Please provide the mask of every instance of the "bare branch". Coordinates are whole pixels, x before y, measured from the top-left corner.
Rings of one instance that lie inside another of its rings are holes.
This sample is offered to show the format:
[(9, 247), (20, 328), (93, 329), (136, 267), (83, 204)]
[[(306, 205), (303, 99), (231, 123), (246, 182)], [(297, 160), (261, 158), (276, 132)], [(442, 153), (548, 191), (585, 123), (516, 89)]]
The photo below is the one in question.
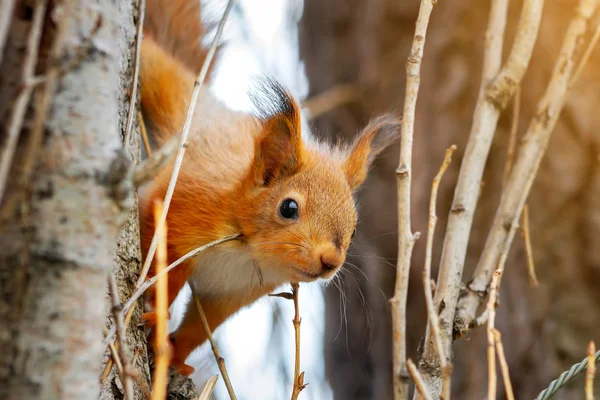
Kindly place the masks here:
[(577, 81), (579, 77), (582, 72), (584, 67), (587, 63), (592, 52), (597, 42), (600, 37), (600, 25), (597, 26), (590, 42), (586, 49), (586, 50), (578, 64), (577, 68), (572, 77), (569, 83), (570, 86), (574, 85)]
[[(117, 331), (117, 337), (119, 342), (118, 355), (120, 359), (121, 368), (118, 367), (123, 384), (125, 399), (130, 400), (134, 399), (133, 383), (131, 378), (126, 371), (130, 370), (129, 355), (127, 348), (127, 340), (124, 327), (123, 318), (121, 312), (121, 305), (119, 297), (117, 281), (113, 273), (109, 273), (109, 282), (111, 295), (113, 304), (112, 307), (113, 314)], [(113, 347), (111, 347), (111, 352), (117, 350)], [(116, 364), (117, 360), (118, 359), (113, 356)]]
[(527, 204), (523, 207), (522, 220), (522, 233), (525, 243), (526, 254), (527, 258), (528, 274), (530, 286), (535, 288), (539, 286), (535, 270), (535, 266), (531, 241), (529, 225), (529, 209)]
[[(32, 22), (29, 35), (27, 39), (26, 51), (23, 66), (21, 80), (22, 88), (16, 100), (9, 118), (4, 144), (0, 161), (0, 204), (1, 204), (19, 137), (22, 129), (23, 123), (33, 88), (29, 83), (34, 76), (36, 66), (38, 59), (38, 51), (43, 28), (44, 18), (48, 2), (47, 0), (41, 0), (36, 2), (33, 14)], [(7, 8), (12, 8), (11, 1), (6, 4), (2, 4), (3, 11)]]
[(496, 329), (494, 329), (494, 334), (496, 351), (501, 370), (501, 372), (505, 388), (507, 400), (515, 400), (511, 382), (509, 370), (505, 355), (501, 338), (501, 333)]
[(495, 329), (495, 311), (496, 307), (498, 283), (503, 271), (499, 269), (494, 272), (491, 284), (490, 293), (487, 304), (488, 319), (487, 328), (487, 344), (488, 366), (488, 392), (487, 399), (496, 399), (496, 389), (497, 385), (496, 370), (496, 355), (494, 331)]
[(578, 43), (586, 32), (587, 23), (596, 6), (596, 0), (580, 0), (576, 15), (571, 22), (566, 34), (547, 89), (538, 105), (536, 115), (532, 120), (524, 137), (506, 187), (501, 199), (481, 257), (467, 291), (458, 304), (456, 320), (456, 329), (460, 331), (465, 330), (474, 317), (480, 301), (478, 293), (485, 292), (495, 268), (503, 269), (507, 253), (518, 226), (518, 221), (552, 132), (564, 105), (573, 70), (574, 62), (573, 57)]
[(4, 52), (4, 48), (10, 27), (14, 9), (15, 0), (0, 0), (0, 65), (1, 65)]
[(418, 370), (412, 360), (408, 359), (407, 362), (407, 367), (410, 374), (412, 378), (415, 383), (416, 388), (417, 400), (419, 400), (419, 396), (424, 400), (432, 400), (427, 389), (425, 384)]
[(407, 79), (403, 114), (399, 166), (396, 171), (398, 192), (398, 254), (397, 269), (394, 295), (390, 301), (392, 316), (393, 342), (393, 383), (395, 400), (406, 400), (408, 395), (408, 379), (406, 363), (406, 305), (408, 289), (409, 274), (413, 247), (415, 242), (419, 237), (418, 233), (412, 233), (410, 220), (412, 145), (414, 132), (415, 111), (420, 81), (420, 70), (428, 24), (435, 0), (421, 0), (411, 51), (406, 64), (406, 75)]
[(295, 333), (295, 357), (294, 380), (294, 384), (291, 399), (293, 400), (297, 400), (300, 392), (304, 389), (306, 385), (304, 382), (304, 372), (300, 372), (300, 331), (301, 319), (299, 315), (299, 301), (298, 297), (299, 285), (298, 283), (291, 283), (292, 289), (292, 298), (294, 305), (295, 312), (293, 321)]
[(229, 378), (225, 364), (225, 360), (221, 356), (213, 336), (205, 314), (203, 309), (199, 298), (195, 288), (192, 282), (188, 282), (192, 292), (192, 296), (197, 308), (197, 310), (201, 319), (203, 327), (211, 346), (212, 350), (220, 371), (223, 377), (224, 382), (231, 400), (236, 400), (235, 394)]
[(586, 374), (585, 388), (585, 392), (586, 400), (594, 400), (594, 393), (593, 395), (594, 387), (594, 379), (596, 367), (595, 364), (595, 359), (596, 347), (594, 341), (590, 341), (587, 348), (588, 360)]
[(145, 15), (145, 0), (138, 0), (138, 13), (137, 30), (135, 48), (135, 54), (132, 85), (129, 99), (130, 103), (129, 104), (128, 116), (126, 124), (125, 134), (124, 136), (125, 140), (130, 140), (131, 131), (133, 127), (134, 117), (136, 113), (135, 108), (137, 100), (137, 93), (139, 77), (140, 60), (142, 39), (143, 35), (143, 27)]
[[(437, 174), (433, 180), (430, 200), (429, 217), (426, 247), (425, 265), (423, 273), (423, 283), (429, 323), (427, 329), (431, 330), (438, 353), (443, 377), (442, 382), (442, 398), (445, 400), (450, 400), (450, 372), (452, 367), (444, 348), (440, 334), (438, 315), (433, 302), (433, 298), (431, 280), (431, 267), (433, 240), (435, 228), (437, 221), (436, 208), (437, 194), (442, 177), (450, 164), (452, 155), (456, 149), (456, 145), (452, 145), (446, 152), (443, 162)], [(434, 364), (436, 360), (423, 358), (420, 363), (428, 366)]]

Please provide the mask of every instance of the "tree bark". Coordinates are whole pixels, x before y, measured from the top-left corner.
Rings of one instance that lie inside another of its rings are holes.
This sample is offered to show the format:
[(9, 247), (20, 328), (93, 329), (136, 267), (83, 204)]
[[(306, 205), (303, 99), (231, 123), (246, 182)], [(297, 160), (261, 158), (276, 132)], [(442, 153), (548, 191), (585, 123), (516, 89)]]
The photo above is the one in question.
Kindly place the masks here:
[[(502, 281), (496, 323), (502, 335), (516, 398), (532, 398), (563, 370), (584, 357), (587, 342), (598, 337), (600, 301), (594, 283), (600, 267), (600, 252), (594, 243), (600, 230), (600, 176), (598, 167), (600, 116), (595, 109), (600, 101), (599, 51), (597, 47), (575, 86), (555, 131), (528, 200), (533, 248), (540, 288), (529, 287), (523, 240), (515, 238)], [(349, 266), (343, 276), (347, 301), (345, 317), (340, 311), (341, 299), (335, 288), (328, 288), (326, 359), (328, 374), (336, 399), (368, 399), (391, 398), (391, 331), (385, 299), (393, 295), (394, 270), (387, 262), (394, 263), (396, 247), (394, 166), (398, 151), (388, 151), (359, 195), (361, 219), (350, 262), (359, 266), (369, 280)], [(301, 27), (301, 48), (313, 95), (339, 84), (361, 83), (366, 93), (358, 102), (338, 109), (314, 121), (318, 134), (352, 136), (369, 117), (384, 110), (401, 110), (404, 90), (404, 72), (419, 2), (383, 0), (361, 2), (307, 0)], [(434, 267), (440, 256), (442, 240), (457, 174), (471, 124), (474, 103), (477, 96), (489, 2), (464, 0), (438, 3), (433, 12), (424, 53), (414, 139), (412, 213), (413, 230), (425, 232), (427, 224), (427, 207), (431, 181), (443, 158), (444, 150), (454, 143), (458, 146), (455, 159), (441, 185), (437, 209), (439, 219), (434, 245)], [(531, 64), (525, 76), (522, 91), (519, 135), (523, 132), (548, 81), (562, 39), (576, 3), (564, 0), (546, 3), (540, 31)], [(467, 255), (463, 282), (467, 282), (482, 250), (488, 230), (499, 201), (510, 125), (510, 110), (502, 115), (487, 163)], [(485, 330), (479, 328), (454, 344), (453, 397), (458, 398), (484, 398), (487, 386)], [(426, 315), (421, 282), (425, 241), (418, 241), (413, 254), (407, 329), (409, 357), (416, 359), (418, 344), (423, 335)], [(510, 7), (505, 48), (510, 48), (520, 8), (520, 1)], [(584, 390), (582, 383), (559, 393), (558, 398), (573, 398)], [(356, 285), (362, 289), (369, 311), (365, 311)], [(337, 332), (346, 317), (349, 321), (347, 331)]]
[[(133, 34), (132, 5), (124, 1), (98, 0), (80, 3), (67, 1), (52, 2), (45, 15), (37, 74), (45, 79), (38, 85), (24, 125), (1, 210), (0, 245), (3, 249), (0, 255), (0, 338), (3, 356), (0, 363), (0, 399), (97, 399), (100, 389), (98, 375), (103, 353), (102, 334), (106, 312), (106, 277), (112, 266), (120, 227), (127, 217), (129, 224), (122, 233), (118, 256), (125, 258), (132, 271), (139, 262), (135, 208), (131, 211), (133, 192), (126, 184), (126, 172), (131, 161), (123, 151), (119, 128), (124, 125), (128, 86), (131, 75), (129, 56)], [(11, 106), (22, 87), (18, 79), (23, 62), (25, 41), (31, 27), (31, 14), (36, 2), (19, 2), (16, 7), (3, 59), (0, 86), (0, 117), (2, 132), (6, 131)], [(43, 140), (37, 149), (31, 138), (31, 123), (40, 107), (45, 92), (50, 98), (50, 106), (43, 125)], [(22, 181), (21, 175), (28, 157), (34, 157), (32, 181)], [(52, 57), (54, 43), (63, 23), (68, 24), (57, 57)], [(139, 153), (139, 144), (128, 146), (130, 155)]]

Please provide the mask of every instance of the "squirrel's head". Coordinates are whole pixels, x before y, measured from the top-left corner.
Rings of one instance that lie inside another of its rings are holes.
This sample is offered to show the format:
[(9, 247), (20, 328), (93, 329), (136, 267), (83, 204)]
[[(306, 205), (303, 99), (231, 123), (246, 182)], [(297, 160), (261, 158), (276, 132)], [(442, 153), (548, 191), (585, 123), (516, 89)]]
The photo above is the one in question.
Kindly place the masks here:
[[(376, 118), (364, 129), (350, 145), (331, 147), (323, 144), (303, 142), (301, 135), (301, 122), (299, 106), (289, 94), (277, 84), (269, 81), (265, 91), (274, 106), (262, 118), (261, 133), (256, 143), (255, 154), (243, 192), (244, 200), (240, 199), (249, 209), (240, 211), (237, 217), (244, 239), (260, 268), (290, 281), (312, 281), (319, 278), (331, 279), (344, 263), (348, 248), (354, 235), (357, 221), (357, 213), (353, 195), (366, 178), (368, 170), (376, 156), (398, 137), (400, 123), (397, 118), (387, 115)], [(263, 99), (259, 97), (259, 105), (264, 109)]]

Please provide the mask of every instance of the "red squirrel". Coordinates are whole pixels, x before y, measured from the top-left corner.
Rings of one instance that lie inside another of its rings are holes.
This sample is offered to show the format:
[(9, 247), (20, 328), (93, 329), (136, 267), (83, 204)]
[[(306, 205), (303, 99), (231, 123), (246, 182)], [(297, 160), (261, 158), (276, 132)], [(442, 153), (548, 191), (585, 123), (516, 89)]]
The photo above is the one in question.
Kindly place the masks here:
[[(274, 81), (266, 79), (253, 95), (259, 115), (232, 111), (219, 102), (206, 88), (202, 88), (189, 136), (188, 146), (167, 218), (168, 232), (168, 263), (172, 263), (193, 249), (226, 236), (241, 233), (240, 238), (211, 248), (168, 273), (169, 305), (188, 280), (195, 286), (211, 329), (215, 329), (233, 314), (288, 282), (308, 282), (331, 279), (344, 264), (347, 250), (355, 231), (357, 215), (353, 194), (365, 179), (375, 157), (398, 137), (400, 122), (395, 116), (385, 115), (373, 119), (351, 144), (332, 146), (302, 137), (300, 106), (290, 93)], [(181, 132), (197, 72), (206, 53), (199, 44), (202, 30), (199, 0), (148, 0), (146, 30), (141, 49), (140, 79), (141, 103), (145, 122), (151, 129), (159, 145)], [(172, 367), (188, 376), (195, 369), (185, 364), (186, 357), (207, 339), (195, 306), (191, 300), (180, 327), (170, 335), (173, 350)], [(147, 253), (154, 232), (153, 201), (164, 199), (172, 168), (165, 168), (155, 179), (140, 191), (140, 226), (143, 255)], [(153, 304), (154, 294), (151, 287), (146, 296), (146, 303)], [(151, 323), (153, 316), (151, 311), (144, 316)]]

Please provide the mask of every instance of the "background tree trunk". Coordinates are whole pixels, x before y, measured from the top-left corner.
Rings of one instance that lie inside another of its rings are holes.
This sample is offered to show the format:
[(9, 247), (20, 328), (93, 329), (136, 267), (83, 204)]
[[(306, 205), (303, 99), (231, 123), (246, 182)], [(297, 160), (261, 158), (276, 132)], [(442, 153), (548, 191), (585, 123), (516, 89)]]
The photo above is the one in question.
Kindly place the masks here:
[[(497, 325), (501, 330), (517, 398), (532, 398), (560, 372), (584, 357), (588, 340), (599, 340), (600, 302), (595, 283), (600, 270), (600, 252), (596, 243), (600, 232), (600, 176), (599, 171), (600, 131), (600, 75), (597, 68), (600, 52), (597, 48), (582, 75), (575, 85), (554, 134), (528, 202), (535, 259), (540, 288), (529, 288), (522, 240), (517, 237), (511, 251), (501, 289)], [(381, 160), (359, 197), (362, 213), (359, 232), (350, 262), (359, 266), (369, 280), (351, 269), (344, 275), (346, 310), (334, 288), (328, 290), (327, 309), (326, 364), (336, 399), (372, 399), (391, 398), (391, 332), (387, 302), (393, 291), (397, 225), (394, 171), (398, 161), (396, 148)], [(307, 0), (301, 26), (301, 48), (313, 94), (343, 83), (360, 83), (366, 90), (361, 100), (316, 119), (317, 133), (354, 135), (372, 114), (385, 110), (401, 110), (405, 79), (405, 67), (419, 2), (380, 0), (369, 1)], [(432, 15), (424, 57), (416, 119), (413, 167), (413, 229), (425, 233), (431, 181), (441, 163), (445, 149), (454, 143), (459, 147), (455, 159), (440, 188), (434, 266), (441, 252), (441, 243), (461, 157), (466, 144), (481, 73), (481, 60), (489, 2), (463, 0), (438, 3)], [(547, 2), (535, 52), (522, 89), (520, 135), (525, 129), (545, 88), (563, 36), (576, 4), (570, 0)], [(511, 117), (508, 110), (503, 116), (490, 153), (467, 256), (464, 282), (468, 281), (484, 242), (499, 199)], [(454, 396), (467, 399), (484, 397), (487, 384), (485, 333), (481, 328), (455, 343)], [(415, 360), (425, 324), (421, 276), (425, 240), (421, 239), (414, 250), (408, 324), (410, 356)], [(511, 2), (506, 48), (510, 48), (521, 2)], [(558, 394), (556, 398), (575, 398), (583, 394), (583, 381)], [(369, 310), (362, 304), (362, 294)]]

